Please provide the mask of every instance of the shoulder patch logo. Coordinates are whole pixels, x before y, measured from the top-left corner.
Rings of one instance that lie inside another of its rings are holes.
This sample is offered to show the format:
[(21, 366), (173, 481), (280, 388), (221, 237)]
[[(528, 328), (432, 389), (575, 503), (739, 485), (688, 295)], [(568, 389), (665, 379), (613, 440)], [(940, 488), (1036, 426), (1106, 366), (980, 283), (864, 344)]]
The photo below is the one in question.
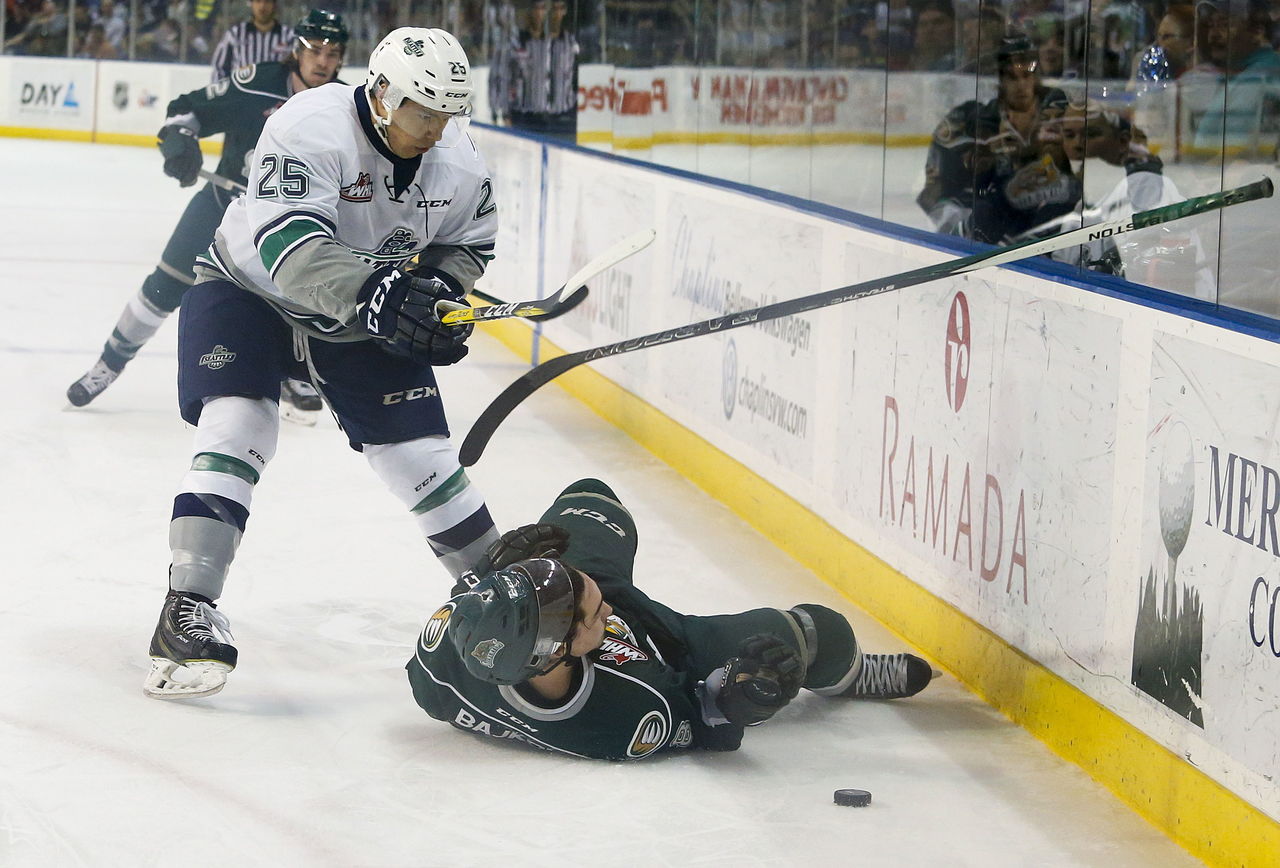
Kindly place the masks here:
[(619, 666), (631, 662), (642, 662), (649, 659), (648, 654), (629, 644), (610, 637), (606, 635), (602, 642), (597, 659), (603, 662), (609, 662)]
[(455, 606), (454, 602), (449, 602), (436, 611), (429, 620), (423, 632), (421, 639), (421, 647), (428, 652), (433, 652), (438, 648), (445, 633), (452, 612)]
[(356, 202), (367, 202), (372, 200), (373, 194), (373, 188), (370, 174), (361, 171), (356, 181), (340, 188), (340, 198), (347, 201)]
[(646, 714), (639, 723), (627, 749), (627, 755), (632, 758), (640, 758), (652, 753), (662, 747), (669, 731), (669, 726), (666, 716), (655, 710)]
[(198, 363), (199, 366), (205, 366), (213, 370), (218, 370), (235, 360), (236, 353), (219, 344), (214, 346), (212, 351), (201, 356)]
[(256, 65), (252, 64), (237, 67), (232, 73), (232, 79), (239, 84), (247, 84), (253, 79), (256, 72)]
[(498, 654), (506, 644), (496, 639), (487, 639), (477, 644), (471, 653), (471, 656), (478, 660), (482, 666), (492, 669)]

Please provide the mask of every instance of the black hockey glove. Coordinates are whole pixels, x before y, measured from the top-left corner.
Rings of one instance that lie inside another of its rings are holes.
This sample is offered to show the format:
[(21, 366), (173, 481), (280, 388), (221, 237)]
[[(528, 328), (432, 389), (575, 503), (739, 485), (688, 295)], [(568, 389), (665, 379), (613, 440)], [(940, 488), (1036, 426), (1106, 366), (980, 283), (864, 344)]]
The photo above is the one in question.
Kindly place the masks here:
[(569, 542), (568, 532), (557, 526), (546, 524), (529, 524), (507, 532), (501, 538), (490, 545), (473, 572), (481, 576), (506, 567), (521, 560), (544, 557), (558, 557), (566, 552)]
[(357, 297), (357, 311), (368, 334), (385, 342), (382, 347), (391, 353), (434, 366), (447, 366), (459, 361), (469, 352), (465, 342), (472, 332), (472, 324), (444, 325), (436, 309), (439, 302), (443, 311), (467, 307), (463, 294), (437, 277), (414, 277), (395, 267), (388, 266), (375, 271), (362, 287)]
[(178, 179), (183, 187), (191, 186), (196, 183), (203, 161), (196, 135), (191, 129), (177, 124), (164, 126), (157, 135), (159, 148), (165, 159), (163, 171), (166, 175)]
[(757, 725), (767, 720), (796, 697), (805, 676), (805, 667), (796, 652), (782, 640), (770, 634), (758, 634), (743, 641), (736, 657), (732, 658), (719, 670), (722, 674), (715, 700), (718, 709), (729, 722), (741, 726)]

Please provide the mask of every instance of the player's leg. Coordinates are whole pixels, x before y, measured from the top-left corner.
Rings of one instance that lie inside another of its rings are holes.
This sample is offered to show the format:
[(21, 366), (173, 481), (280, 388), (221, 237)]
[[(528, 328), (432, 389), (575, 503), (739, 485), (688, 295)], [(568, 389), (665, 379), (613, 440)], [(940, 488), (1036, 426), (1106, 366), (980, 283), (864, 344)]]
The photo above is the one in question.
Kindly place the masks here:
[(800, 604), (786, 613), (801, 634), (808, 667), (804, 687), (820, 695), (876, 699), (902, 698), (916, 694), (925, 688), (933, 677), (932, 667), (920, 657), (910, 654), (864, 654), (845, 616), (827, 607), (815, 604)]
[(150, 646), (153, 665), (143, 690), (158, 698), (186, 698), (211, 695), (221, 689), (238, 658), (225, 618), (215, 607), (248, 520), (255, 485), (276, 451), (279, 427), (275, 393), (288, 365), (289, 329), (264, 301), (224, 281), (198, 284), (187, 294), (179, 329), (179, 402), (184, 421), (197, 426), (190, 465), (174, 501), (170, 527), (171, 561), (168, 590)]
[(373, 471), (410, 512), (428, 545), (454, 580), (471, 567), (499, 536), (479, 489), (472, 485), (450, 440), (444, 409), (432, 369), (385, 352), (369, 341), (340, 344), (308, 339), (304, 344), (311, 368), (319, 378), (316, 384), (344, 430), (353, 449), (363, 452)]
[(154, 271), (145, 280), (140, 290), (131, 297), (119, 317), (97, 361), (89, 371), (67, 389), (67, 399), (75, 406), (84, 406), (113, 383), (128, 363), (154, 335), (172, 312), (178, 308), (184, 295), (194, 281), (192, 267), (195, 257), (209, 247), (226, 206), (211, 186), (206, 186), (193, 196), (173, 232)]
[(582, 479), (568, 486), (544, 513), (538, 521), (562, 527), (569, 533), (569, 546), (561, 555), (564, 562), (592, 576), (607, 594), (620, 586), (632, 585), (632, 571), (638, 543), (634, 519), (609, 486), (597, 479)]

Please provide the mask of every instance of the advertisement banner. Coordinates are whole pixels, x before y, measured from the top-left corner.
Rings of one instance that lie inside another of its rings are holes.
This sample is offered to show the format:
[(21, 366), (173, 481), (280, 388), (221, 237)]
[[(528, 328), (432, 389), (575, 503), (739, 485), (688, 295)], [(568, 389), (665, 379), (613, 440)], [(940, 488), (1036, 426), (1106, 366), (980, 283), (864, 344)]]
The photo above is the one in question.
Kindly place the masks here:
[[(807, 481), (812, 475), (816, 426), (812, 423), (817, 395), (815, 313), (773, 319), (681, 344), (679, 348), (661, 352), (659, 383), (666, 398), (711, 431), (718, 443), (726, 435)], [(665, 285), (669, 287), (667, 327), (718, 317), (819, 290), (823, 231), (814, 224), (789, 219), (770, 207), (767, 212), (725, 199), (693, 194), (671, 197), (665, 218), (671, 254)]]
[(832, 457), (835, 500), (906, 557), (898, 565), (919, 582), (1017, 646), (1047, 662), (1065, 650), (1085, 665), (1098, 665), (1104, 648), (1118, 400), (1121, 320), (1026, 294), (1000, 281), (970, 276), (902, 291), (844, 309), (847, 365), (840, 366), (838, 441), (853, 447)]
[[(1280, 804), (1272, 781), (1280, 765), (1280, 492), (1280, 442), (1276, 435), (1280, 411), (1280, 373), (1277, 366), (1157, 331), (1153, 346), (1139, 573), (1128, 578), (1129, 609), (1133, 612), (1131, 682), (1153, 710), (1180, 723), (1191, 737), (1200, 736), (1252, 773), (1246, 777), (1250, 797), (1276, 811)], [(1212, 760), (1197, 756), (1197, 763), (1220, 775)]]
[(34, 58), (11, 58), (6, 112), (2, 125), (17, 127), (91, 131), (94, 127), (96, 64), (92, 61)]

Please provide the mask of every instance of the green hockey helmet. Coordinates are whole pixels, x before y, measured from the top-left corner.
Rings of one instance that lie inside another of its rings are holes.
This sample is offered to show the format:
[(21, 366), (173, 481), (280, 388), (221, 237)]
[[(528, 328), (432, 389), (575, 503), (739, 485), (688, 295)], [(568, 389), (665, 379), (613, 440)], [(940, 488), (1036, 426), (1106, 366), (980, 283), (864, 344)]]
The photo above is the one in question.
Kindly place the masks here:
[(450, 626), (454, 643), (467, 670), (479, 680), (502, 685), (517, 684), (542, 673), (558, 660), (557, 653), (567, 648), (575, 611), (575, 585), (571, 569), (557, 560), (540, 558), (520, 561), (485, 576), (457, 599)]
[(294, 28), (295, 34), (305, 47), (312, 48), (320, 44), (334, 43), (345, 47), (349, 39), (349, 32), (340, 14), (314, 7)]

